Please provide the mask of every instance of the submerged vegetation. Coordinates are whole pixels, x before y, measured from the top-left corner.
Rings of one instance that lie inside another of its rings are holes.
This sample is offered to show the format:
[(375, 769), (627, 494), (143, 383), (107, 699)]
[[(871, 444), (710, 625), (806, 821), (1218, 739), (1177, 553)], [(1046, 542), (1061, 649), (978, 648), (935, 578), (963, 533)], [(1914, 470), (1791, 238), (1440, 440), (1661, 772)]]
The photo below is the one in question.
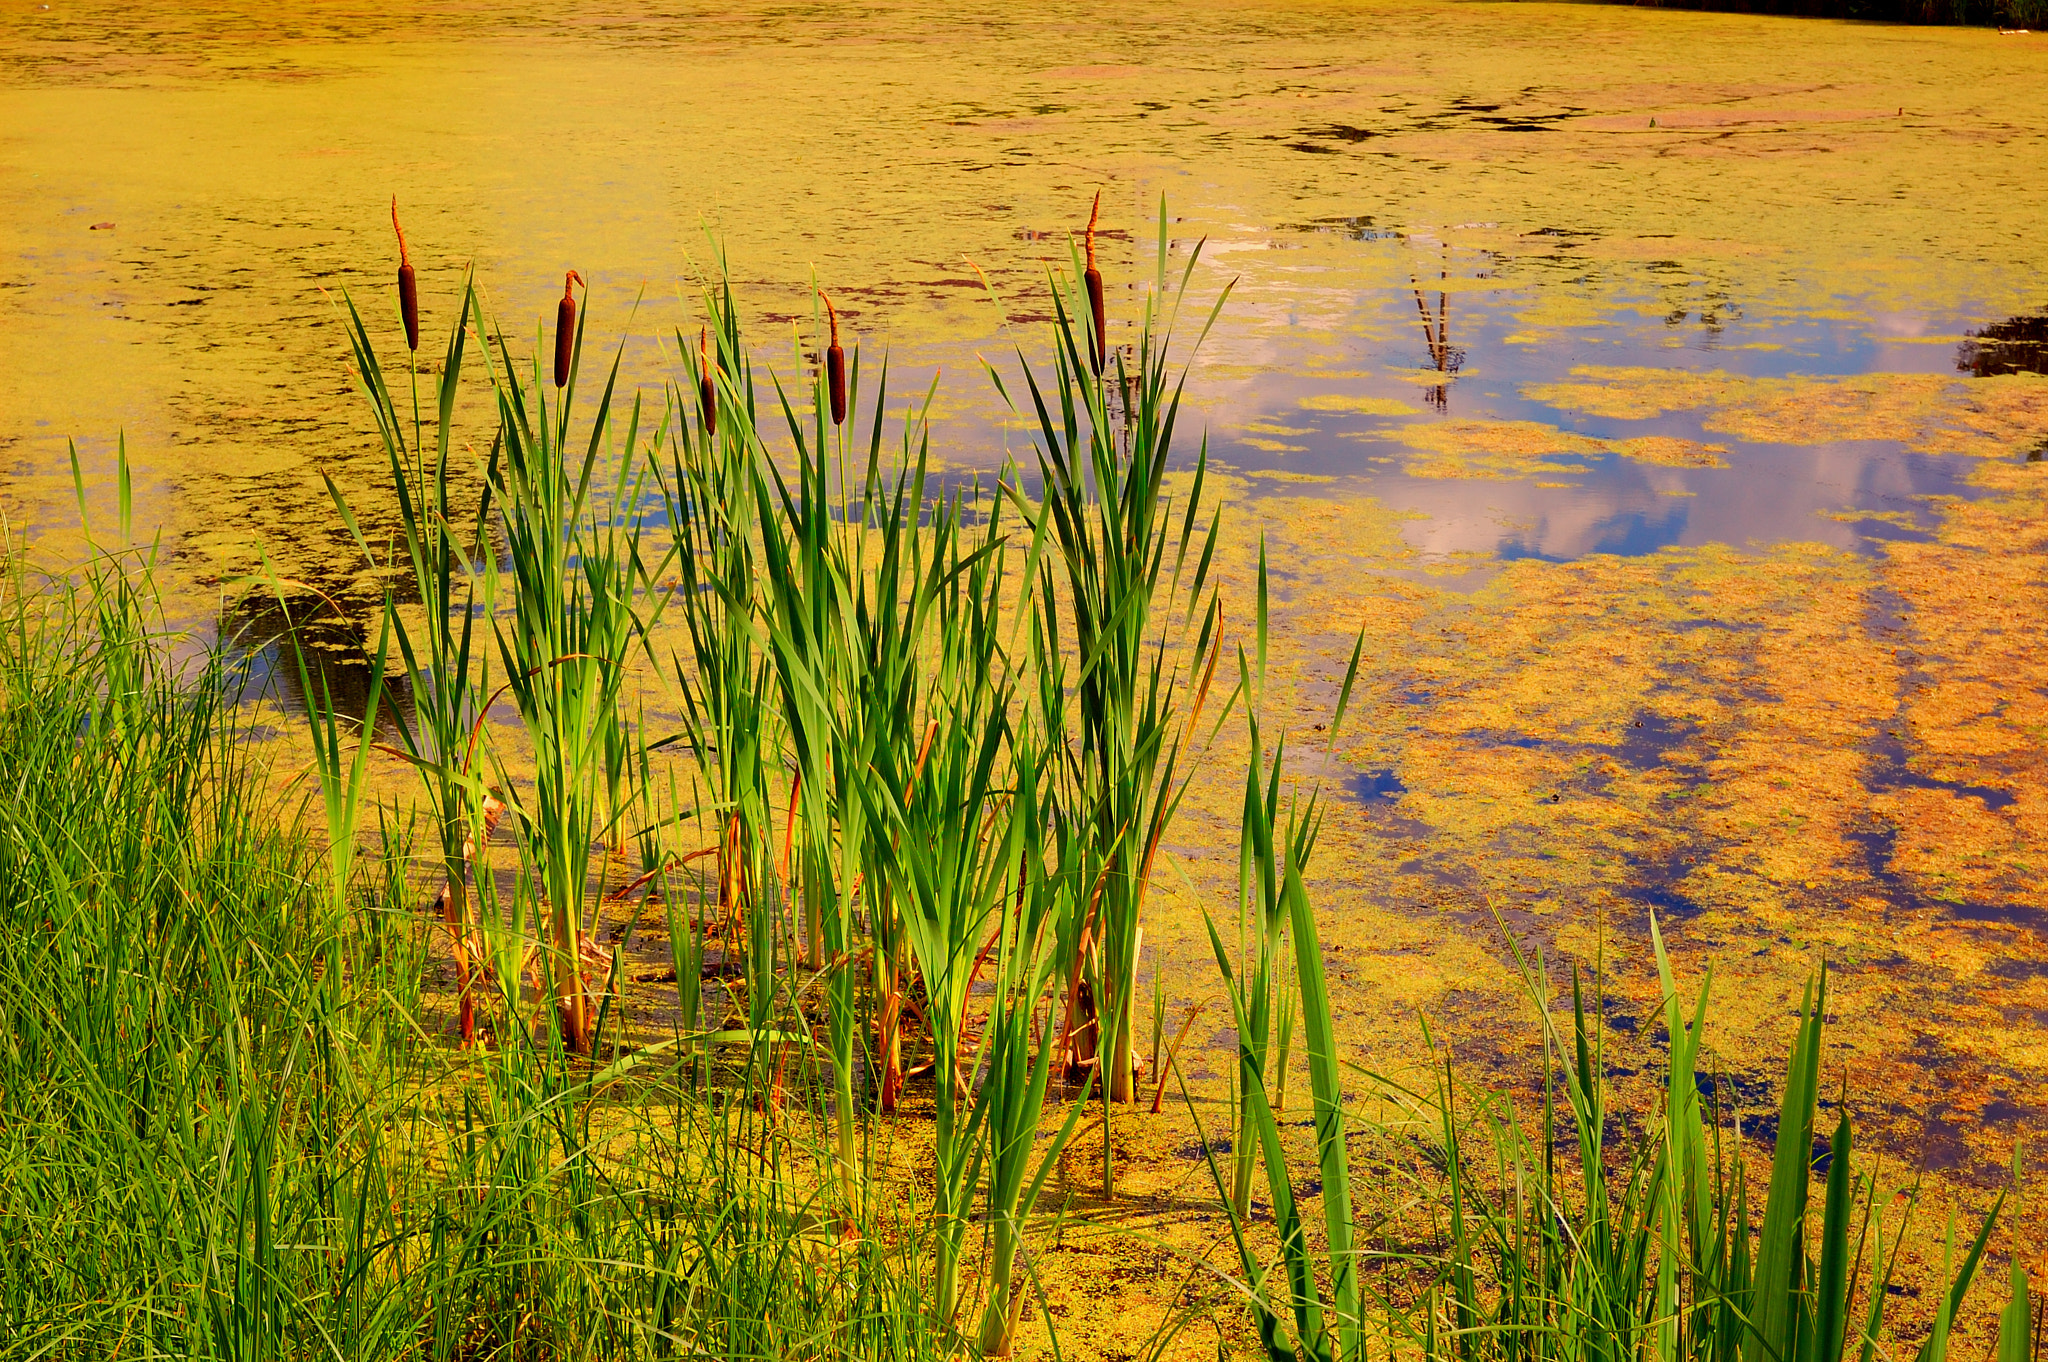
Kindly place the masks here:
[[(1265, 560), (1241, 631), (1226, 625), (1206, 456), (1175, 443), (1185, 375), (1172, 339), (1192, 261), (1170, 278), (1163, 212), (1156, 269), (1130, 345), (1111, 347), (1093, 245), (1053, 279), (1052, 357), (1003, 394), (1035, 428), (1036, 467), (960, 484), (934, 475), (928, 402), (889, 425), (886, 363), (870, 378), (821, 294), (826, 343), (800, 386), (757, 376), (729, 287), (715, 280), (659, 409), (585, 380), (584, 316), (568, 274), (555, 332), (523, 364), (467, 286), (427, 406), (392, 390), (370, 324), (350, 305), (349, 341), (389, 467), (389, 505), (332, 503), (382, 601), (366, 707), (346, 715), (294, 636), (317, 797), (280, 812), (228, 645), (189, 661), (155, 606), (156, 550), (120, 522), (83, 563), (40, 572), (9, 543), (0, 682), (0, 1356), (268, 1358), (913, 1357), (1094, 1354), (1061, 1331), (1049, 1251), (1074, 1223), (1115, 1228), (1119, 1141), (1169, 1094), (1193, 1123), (1213, 1194), (1205, 1289), (1159, 1307), (1153, 1356), (1229, 1351), (1316, 1362), (1372, 1358), (1871, 1362), (1894, 1346), (1893, 1271), (1912, 1211), (1853, 1148), (1846, 1106), (1823, 1140), (1825, 971), (1800, 1005), (1762, 1197), (1752, 1195), (1740, 1113), (1701, 1060), (1710, 988), (1680, 984), (1651, 923), (1663, 998), (1665, 1080), (1648, 1110), (1623, 1120), (1612, 1096), (1598, 988), (1574, 976), (1563, 1021), (1543, 962), (1514, 954), (1541, 1030), (1539, 1070), (1496, 1092), (1433, 1051), (1426, 1087), (1357, 1069), (1337, 1039), (1311, 876), (1324, 795), (1291, 787), (1285, 735), (1264, 734), (1269, 642)], [(1190, 780), (1226, 724), (1246, 730), (1237, 911), (1208, 925), (1237, 1051), (1226, 1105), (1179, 1068), (1163, 975), (1145, 972), (1144, 914)], [(1937, 1301), (1907, 1324), (1938, 1362), (1999, 1226), (2003, 1200), (1974, 1232), (1949, 1230)], [(1997, 1334), (2000, 1362), (2039, 1355), (2025, 1274), (2016, 1262)], [(628, 947), (665, 934), (672, 996), (632, 991)], [(456, 408), (479, 368), (493, 398), (487, 447), (466, 447)], [(339, 607), (288, 579), (267, 578), (289, 627)], [(372, 787), (373, 761), (417, 774), (416, 815)], [(1326, 721), (1332, 755), (1366, 654), (1360, 635)], [(1289, 1069), (1306, 1074), (1310, 1122), (1286, 1119)], [(400, 273), (401, 322), (415, 352), (417, 297)]]

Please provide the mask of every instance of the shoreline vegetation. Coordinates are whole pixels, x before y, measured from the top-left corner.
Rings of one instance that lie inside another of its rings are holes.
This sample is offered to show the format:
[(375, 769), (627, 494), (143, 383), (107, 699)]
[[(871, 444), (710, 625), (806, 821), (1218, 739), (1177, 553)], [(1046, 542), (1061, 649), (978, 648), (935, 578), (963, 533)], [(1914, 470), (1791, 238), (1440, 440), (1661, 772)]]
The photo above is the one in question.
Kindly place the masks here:
[(1917, 25), (1991, 26), (2009, 30), (2048, 29), (2048, 0), (1597, 0), (1601, 3), (1630, 4), (1639, 7), (1795, 17), (1808, 17)]
[[(1290, 777), (1287, 734), (1260, 731), (1268, 649), (1264, 557), (1254, 600), (1225, 603), (1211, 573), (1220, 518), (1178, 426), (1185, 360), (1228, 300), (1184, 326), (1162, 208), (1157, 263), (1129, 345), (1110, 347), (1091, 231), (1052, 284), (1051, 352), (1002, 395), (1035, 429), (1036, 467), (960, 483), (935, 475), (928, 406), (889, 407), (886, 360), (866, 369), (822, 293), (799, 386), (756, 366), (728, 285), (714, 279), (661, 400), (625, 399), (588, 356), (577, 274), (524, 364), (466, 285), (439, 365), (419, 360), (418, 295), (402, 240), (397, 294), (408, 378), (393, 386), (370, 323), (349, 303), (352, 355), (387, 458), (389, 506), (354, 505), (330, 481), (335, 517), (383, 599), (364, 635), (370, 684), (348, 705), (296, 637), (335, 602), (273, 573), (249, 585), (276, 600), (313, 764), (299, 804), (283, 803), (243, 705), (246, 653), (173, 636), (154, 594), (158, 546), (134, 536), (124, 454), (114, 522), (81, 563), (44, 568), (10, 540), (0, 634), (0, 1357), (276, 1359), (1091, 1357), (1088, 1341), (1060, 1335), (1051, 1250), (1079, 1226), (1115, 1234), (1120, 1146), (1169, 1103), (1193, 1122), (1211, 1250), (1175, 1264), (1194, 1286), (1162, 1300), (1148, 1355), (1733, 1362), (1874, 1362), (1918, 1341), (1917, 1362), (1945, 1362), (1959, 1311), (1996, 1311), (1997, 1362), (2038, 1359), (2041, 1336), (2022, 1267), (1985, 1286), (2012, 1190), (1981, 1221), (1936, 1231), (1861, 1149), (1820, 1058), (1828, 975), (1818, 969), (1794, 1018), (1778, 1110), (1736, 1112), (1705, 1059), (1712, 978), (1681, 979), (1649, 922), (1663, 994), (1664, 1072), (1641, 1119), (1616, 1107), (1598, 974), (1559, 979), (1504, 932), (1541, 1034), (1542, 1064), (1510, 1090), (1486, 1089), (1435, 1048), (1423, 1085), (1359, 1069), (1336, 1040), (1312, 886), (1322, 790)], [(1176, 1059), (1198, 1013), (1144, 967), (1146, 891), (1171, 871), (1170, 826), (1210, 737), (1227, 724), (1247, 730), (1236, 901), (1204, 909), (1237, 1057), (1223, 1099), (1198, 1097)], [(661, 1039), (629, 1034), (625, 939), (643, 928), (668, 946)], [(1904, 1311), (1893, 1278), (1905, 1245), (1940, 1262), (1938, 1290)], [(487, 449), (458, 438), (458, 401), (481, 377), (494, 415)], [(373, 793), (373, 763), (408, 767), (421, 781), (411, 811)], [(1323, 733), (1308, 735), (1333, 760), (1364, 648), (1361, 635)], [(628, 677), (657, 679), (667, 709), (629, 703)], [(1771, 1131), (1767, 1174), (1744, 1143)]]

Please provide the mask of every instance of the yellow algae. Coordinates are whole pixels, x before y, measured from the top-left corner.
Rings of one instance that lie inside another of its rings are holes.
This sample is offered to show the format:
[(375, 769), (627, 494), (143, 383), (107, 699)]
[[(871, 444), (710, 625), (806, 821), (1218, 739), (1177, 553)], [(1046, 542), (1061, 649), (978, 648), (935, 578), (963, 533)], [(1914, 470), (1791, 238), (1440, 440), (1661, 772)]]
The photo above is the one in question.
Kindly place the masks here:
[(1748, 441), (1793, 444), (1817, 444), (1849, 439), (1915, 440), (1929, 427), (1955, 380), (1943, 375), (1865, 375), (1842, 378), (1794, 380), (1747, 380), (1733, 386), (1735, 397), (1705, 418), (1704, 428)]
[(1390, 416), (1412, 416), (1421, 414), (1420, 409), (1398, 399), (1346, 394), (1318, 394), (1303, 399), (1296, 404), (1299, 408), (1309, 411), (1340, 412), (1363, 415)]
[(2048, 376), (2024, 373), (1963, 381), (1951, 404), (1941, 412), (1941, 427), (1916, 439), (1915, 446), (1932, 452), (1956, 452), (1988, 457), (2035, 451), (2048, 442)]
[[(377, 320), (389, 307), (388, 196), (404, 199), (434, 354), (463, 268), (474, 262), (519, 351), (568, 262), (596, 280), (589, 317), (600, 335), (647, 289), (623, 367), (628, 384), (651, 385), (665, 368), (655, 339), (692, 322), (694, 284), (722, 239), (755, 334), (788, 378), (789, 327), (812, 316), (811, 278), (842, 291), (849, 325), (873, 357), (885, 343), (906, 366), (943, 370), (940, 400), (972, 429), (943, 454), (956, 467), (993, 467), (1016, 442), (972, 355), (1005, 356), (1045, 315), (1044, 264), (1062, 256), (1092, 188), (1107, 185), (1113, 328), (1126, 335), (1159, 191), (1170, 190), (1178, 242), (1210, 241), (1196, 302), (1239, 280), (1199, 376), (1360, 372), (1357, 319), (1313, 294), (1448, 294), (1453, 335), (1482, 282), (1505, 286), (1524, 338), (1636, 316), (1679, 277), (1729, 289), (1750, 318), (2037, 306), (2047, 188), (2006, 173), (2048, 147), (2033, 72), (1987, 37), (1835, 28), (1824, 54), (1782, 39), (1774, 20), (1537, 5), (1510, 10), (1393, 0), (1373, 6), (1374, 60), (1359, 61), (1354, 31), (1295, 5), (1122, 6), (1093, 38), (1144, 72), (1142, 90), (1075, 65), (1055, 22), (980, 23), (930, 5), (834, 15), (826, 41), (803, 17), (736, 12), (610, 40), (566, 10), (435, 0), (405, 22), (317, 0), (289, 32), (218, 7), (156, 15), (77, 4), (25, 20), (0, 87), (0, 126), (25, 129), (0, 176), (0, 231), (15, 266), (0, 289), (0, 440), (31, 470), (61, 469), (65, 434), (103, 442), (123, 427), (147, 473), (144, 520), (223, 527), (205, 546), (209, 572), (242, 571), (264, 547), (308, 572), (333, 555), (311, 528), (325, 470), (345, 479), (374, 454), (352, 405), (330, 304), (346, 286)], [(605, 149), (551, 179), (510, 179), (528, 90), (556, 91), (556, 137)], [(784, 90), (817, 91), (806, 126), (841, 129), (832, 140), (792, 135)], [(885, 42), (921, 72), (916, 83), (872, 80), (871, 52)], [(1891, 104), (1900, 60), (1922, 73), (1905, 119), (1866, 116)], [(1910, 182), (1997, 186), (1930, 199), (1891, 192)], [(365, 133), (364, 109), (399, 112), (386, 137)], [(674, 138), (663, 129), (716, 124), (717, 138)], [(1547, 120), (1540, 136), (1500, 125), (1522, 116)], [(1982, 243), (1968, 252), (1929, 253), (1932, 240)]]
[(1635, 462), (1669, 467), (1724, 468), (1728, 465), (1720, 456), (1728, 452), (1726, 446), (1667, 436), (1642, 436), (1610, 441), (1606, 447)]
[(1290, 470), (1273, 469), (1246, 469), (1247, 476), (1272, 481), (1307, 484), (1316, 483), (1329, 483), (1337, 480), (1333, 475), (1317, 474)]
[(1890, 440), (1926, 452), (1994, 458), (2022, 452), (2048, 435), (2048, 380), (2030, 373), (1981, 379), (1935, 374), (1884, 374), (1807, 378), (1754, 378), (1717, 371), (1698, 373), (1633, 366), (1612, 367), (1578, 366), (1567, 381), (1523, 385), (1523, 396), (1566, 411), (1616, 420), (1648, 419), (1671, 412), (1705, 409), (1704, 428), (1749, 442), (1808, 445), (1850, 440)]
[(1507, 478), (1533, 473), (1581, 473), (1589, 471), (1582, 465), (1557, 462), (1553, 456), (1581, 456), (1605, 453), (1607, 446), (1600, 441), (1537, 422), (1514, 421), (1452, 420), (1405, 425), (1393, 433), (1400, 441), (1422, 452), (1404, 462), (1404, 469), (1412, 476), (1439, 478)]
[(1716, 404), (1751, 381), (1719, 371), (1703, 373), (1632, 366), (1616, 367), (1576, 366), (1570, 372), (1572, 381), (1524, 384), (1520, 390), (1524, 397), (1564, 410), (1616, 420), (1637, 420)]

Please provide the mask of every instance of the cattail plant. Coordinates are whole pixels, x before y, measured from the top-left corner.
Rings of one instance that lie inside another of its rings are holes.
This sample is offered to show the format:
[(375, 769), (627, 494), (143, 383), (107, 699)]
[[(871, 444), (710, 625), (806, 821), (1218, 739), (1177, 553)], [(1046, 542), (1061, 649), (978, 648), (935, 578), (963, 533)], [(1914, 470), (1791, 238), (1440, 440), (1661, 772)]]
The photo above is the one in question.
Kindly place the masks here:
[[(870, 723), (878, 675), (888, 675), (893, 649), (867, 646), (878, 625), (886, 630), (896, 622), (894, 578), (870, 573), (864, 551), (872, 527), (888, 562), (897, 563), (903, 524), (915, 524), (915, 510), (902, 514), (908, 483), (898, 480), (898, 515), (877, 525), (872, 493), (881, 487), (881, 401), (877, 401), (862, 498), (844, 500), (846, 448), (828, 437), (826, 375), (821, 368), (814, 379), (813, 424), (804, 422), (785, 393), (781, 401), (795, 449), (793, 483), (770, 464), (755, 478), (770, 642), (794, 766), (791, 806), (800, 830), (796, 889), (806, 964), (822, 972), (838, 1173), (844, 1203), (850, 1214), (860, 1198), (855, 1068), (864, 1011), (857, 959), (889, 933), (867, 931), (859, 908), (870, 829), (860, 788), (871, 764), (865, 754), (882, 729)], [(900, 1066), (884, 1062), (882, 1084), (891, 1103), (900, 1085)], [(877, 1049), (892, 1056), (886, 1028), (876, 1027)], [(836, 493), (832, 454), (836, 447), (841, 459)], [(877, 958), (873, 977), (882, 979), (887, 967)], [(906, 446), (904, 467), (917, 463)]]
[[(679, 602), (689, 646), (669, 659), (682, 711), (683, 741), (696, 766), (710, 808), (717, 887), (699, 910), (716, 914), (725, 964), (741, 966), (747, 1023), (742, 1034), (754, 1059), (764, 1058), (781, 989), (776, 971), (782, 942), (777, 915), (784, 897), (772, 852), (770, 766), (777, 748), (774, 672), (756, 620), (761, 584), (756, 482), (760, 437), (754, 426), (751, 375), (729, 289), (706, 292), (706, 311), (720, 335), (714, 348), (700, 332), (698, 399), (722, 377), (729, 397), (723, 418), (672, 444), (670, 468), (656, 468), (675, 552)], [(676, 390), (670, 401), (680, 407), (687, 400)]]
[[(1165, 481), (1185, 370), (1176, 383), (1169, 371), (1170, 330), (1199, 252), (1193, 253), (1175, 291), (1167, 289), (1167, 225), (1162, 204), (1155, 293), (1147, 305), (1135, 358), (1135, 402), (1121, 420), (1111, 418), (1105, 377), (1095, 374), (1089, 340), (1087, 271), (1077, 254), (1071, 275), (1054, 280), (1055, 382), (1044, 387), (1027, 359), (1019, 354), (1038, 427), (1043, 506), (1019, 505), (1035, 527), (1050, 519), (1047, 541), (1067, 579), (1063, 596), (1077, 654), (1086, 660), (1072, 694), (1079, 729), (1060, 763), (1083, 838), (1085, 874), (1094, 890), (1067, 968), (1070, 1068), (1099, 1062), (1104, 1102), (1136, 1100), (1136, 990), (1141, 915), (1157, 851), (1183, 795), (1196, 725), (1221, 644), (1221, 608), (1209, 576), (1219, 521), (1212, 511), (1203, 536), (1206, 445), (1194, 460), (1194, 478), (1181, 507), (1172, 506)], [(1040, 591), (1047, 640), (1060, 638), (1050, 590)], [(1104, 1119), (1105, 1191), (1113, 1187), (1108, 1119)]]
[(576, 349), (577, 307), (573, 292), (573, 287), (584, 282), (581, 277), (573, 268), (565, 274), (564, 294), (558, 305), (554, 360), (554, 386), (558, 389), (565, 387), (569, 381)]
[(826, 305), (830, 330), (830, 338), (825, 359), (825, 367), (832, 423), (836, 426), (843, 426), (847, 415), (847, 384), (845, 356), (839, 341), (836, 311), (829, 298), (821, 293)]
[[(904, 1048), (915, 966), (900, 903), (890, 890), (888, 835), (869, 819), (875, 780), (899, 791), (915, 781), (932, 749), (933, 729), (918, 716), (935, 568), (920, 522), (928, 481), (930, 428), (924, 409), (906, 417), (894, 485), (883, 470), (883, 397), (873, 403), (865, 473), (852, 495), (847, 443), (833, 440), (830, 364), (815, 368), (809, 423), (784, 393), (782, 408), (797, 454), (794, 487), (771, 462), (758, 465), (764, 562), (774, 604), (774, 649), (802, 797), (805, 852), (802, 891), (806, 936), (824, 967), (836, 1110), (852, 1110), (851, 1076), (861, 999), (854, 962), (866, 958), (876, 1105), (893, 1114), (905, 1088)], [(860, 371), (858, 353), (841, 370), (846, 410), (856, 405)], [(839, 1134), (850, 1196), (854, 1130), (842, 1117)], [(886, 393), (887, 364), (878, 388)]]
[(988, 515), (978, 542), (966, 540), (962, 497), (956, 493), (929, 512), (930, 558), (915, 594), (930, 605), (935, 665), (924, 672), (916, 699), (926, 718), (926, 735), (916, 764), (882, 760), (862, 789), (874, 835), (876, 873), (871, 882), (888, 897), (900, 921), (922, 989), (934, 1094), (934, 1180), (938, 1269), (934, 1320), (944, 1328), (954, 1324), (958, 1279), (980, 1160), (977, 1119), (972, 1106), (974, 1056), (970, 1048), (969, 1001), (992, 932), (1022, 874), (1029, 830), (1041, 810), (1023, 807), (1006, 791), (1012, 682), (1000, 653), (1001, 514)]
[[(533, 794), (513, 805), (545, 904), (550, 936), (542, 956), (561, 1039), (570, 1051), (590, 1053), (597, 1021), (585, 976), (586, 896), (593, 842), (603, 830), (596, 811), (607, 743), (617, 725), (627, 653), (652, 621), (636, 615), (636, 586), (650, 575), (640, 557), (638, 525), (631, 511), (641, 497), (637, 457), (619, 457), (608, 503), (593, 475), (619, 436), (612, 408), (620, 357), (615, 351), (608, 380), (591, 414), (588, 437), (580, 453), (571, 446), (572, 398), (549, 410), (535, 355), (531, 400), (501, 335), (494, 342), (504, 365), (490, 369), (497, 400), (502, 457), (495, 464), (493, 492), (514, 594), (509, 618), (492, 621), (509, 688), (533, 748)], [(619, 447), (632, 452), (640, 448), (641, 406), (636, 398)], [(556, 372), (565, 376), (575, 359), (574, 346), (566, 357), (558, 346)], [(565, 287), (564, 321), (573, 320)]]
[[(356, 376), (378, 425), (398, 506), (401, 533), (395, 547), (425, 616), (416, 628), (400, 613), (390, 614), (392, 633), (406, 672), (411, 704), (393, 713), (402, 748), (394, 753), (415, 766), (428, 788), (447, 887), (439, 903), (453, 943), (460, 995), (460, 1027), (464, 1042), (475, 1040), (473, 912), (467, 888), (471, 847), (484, 839), (490, 798), (476, 768), (476, 722), (488, 684), (489, 659), (475, 643), (474, 620), (492, 612), (491, 588), (474, 570), (487, 541), (492, 512), (488, 480), (466, 525), (458, 524), (451, 472), (456, 404), (471, 320), (483, 326), (473, 284), (467, 280), (439, 377), (435, 449), (428, 455), (418, 414), (417, 367), (412, 365), (415, 413), (410, 444), (363, 319), (351, 299), (347, 305)], [(340, 517), (372, 571), (389, 568), (364, 533), (337, 485), (327, 478), (326, 487)]]
[(1095, 236), (1101, 196), (1099, 190), (1095, 196), (1085, 236), (1085, 267), (1083, 277), (1092, 324), (1091, 341), (1092, 369), (1098, 376), (1103, 370), (1106, 357), (1106, 311), (1103, 280), (1096, 261)]
[(397, 278), (400, 307), (409, 352), (417, 352), (419, 345), (419, 311), (415, 271), (410, 262), (403, 230), (399, 223), (396, 198), (394, 194), (391, 209), (393, 227), (398, 239), (401, 258)]
[(1039, 1131), (1057, 1050), (1057, 1008), (1050, 1005), (1060, 966), (1059, 924), (1075, 915), (1083, 893), (1072, 858), (1074, 839), (1056, 834), (1050, 867), (1043, 841), (1048, 824), (1056, 828), (1060, 817), (1054, 785), (1044, 780), (1043, 739), (1021, 723), (1012, 734), (1009, 764), (1014, 785), (1004, 825), (1023, 845), (1014, 890), (998, 913), (992, 996), (984, 1036), (986, 1055), (974, 1116), (986, 1132), (985, 1220), (991, 1227), (992, 1251), (979, 1344), (983, 1357), (1010, 1357), (1024, 1297), (1019, 1279), (1025, 1227), (1037, 1200), (1088, 1104), (1085, 1087), (1048, 1144)]

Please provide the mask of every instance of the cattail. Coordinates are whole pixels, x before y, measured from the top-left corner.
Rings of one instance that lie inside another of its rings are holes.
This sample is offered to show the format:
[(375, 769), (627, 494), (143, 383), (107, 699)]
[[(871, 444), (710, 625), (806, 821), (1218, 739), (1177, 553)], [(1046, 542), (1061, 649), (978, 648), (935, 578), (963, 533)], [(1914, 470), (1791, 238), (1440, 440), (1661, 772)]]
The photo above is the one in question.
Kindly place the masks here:
[(557, 389), (565, 387), (568, 381), (575, 344), (576, 320), (576, 304), (573, 294), (573, 286), (585, 283), (575, 270), (566, 272), (564, 294), (559, 304), (555, 356), (554, 381)]
[(825, 363), (832, 419), (835, 426), (844, 424), (847, 413), (847, 393), (844, 352), (839, 342), (836, 313), (829, 298), (821, 294), (827, 306), (830, 329), (830, 340)]
[(700, 400), (704, 432), (707, 438), (715, 437), (717, 421), (716, 385), (713, 376), (712, 362), (708, 348), (708, 327), (700, 331)]
[(416, 352), (419, 344), (419, 314), (415, 271), (410, 263), (404, 236), (398, 218), (396, 198), (394, 194), (392, 201), (392, 221), (398, 239), (401, 261), (398, 272), (398, 288), (401, 310), (409, 351)]
[(1105, 331), (1106, 323), (1104, 293), (1102, 276), (1096, 264), (1094, 239), (1097, 219), (1099, 215), (1100, 194), (1096, 194), (1085, 238), (1086, 261), (1084, 277), (1093, 322), (1092, 357), (1094, 371), (1099, 375), (1103, 369), (1106, 357)]

